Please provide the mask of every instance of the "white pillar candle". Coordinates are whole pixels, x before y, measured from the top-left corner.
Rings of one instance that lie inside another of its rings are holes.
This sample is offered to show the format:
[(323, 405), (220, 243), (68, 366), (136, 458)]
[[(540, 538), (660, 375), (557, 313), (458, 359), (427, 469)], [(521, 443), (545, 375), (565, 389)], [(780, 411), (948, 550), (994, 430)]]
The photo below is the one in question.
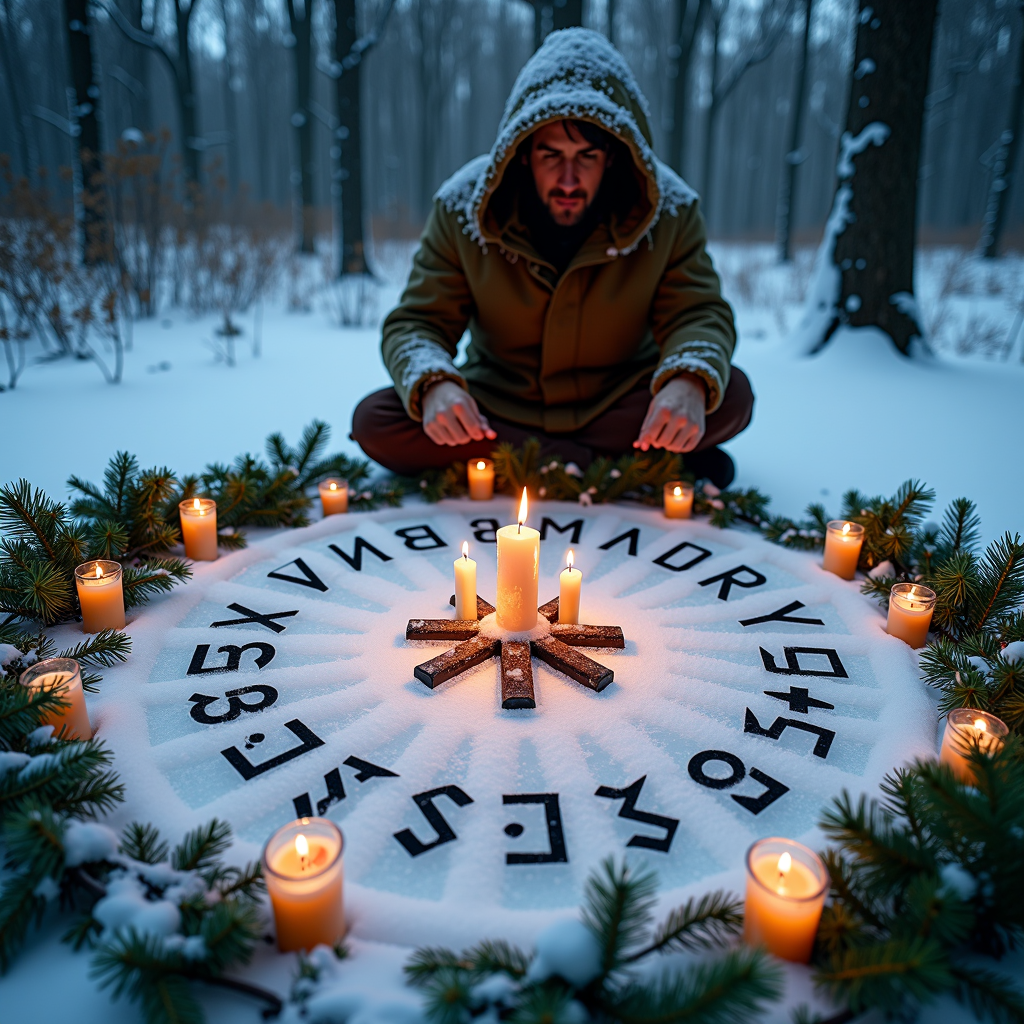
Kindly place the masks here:
[(266, 844), (262, 859), (263, 872), (274, 913), (278, 948), (282, 951), (312, 950), (316, 945), (334, 946), (345, 934), (343, 894), (343, 837), (339, 828), (331, 821), (321, 818), (300, 818), (279, 829)]
[(85, 703), (79, 663), (71, 658), (53, 658), (40, 661), (21, 673), (19, 682), (33, 691), (56, 690), (69, 705), (49, 711), (41, 724), (54, 726), (54, 735), (62, 735), (62, 739), (90, 740), (93, 734)]
[(582, 577), (580, 570), (574, 568), (574, 555), (571, 549), (567, 552), (567, 567), (561, 571), (559, 579), (559, 623), (579, 624)]
[(195, 497), (179, 503), (182, 536), (186, 556), (194, 561), (203, 560), (216, 560), (218, 556), (217, 543), (217, 508), (215, 500)]
[(496, 620), (499, 627), (510, 632), (523, 632), (536, 627), (537, 618), (540, 536), (538, 531), (524, 526), (527, 515), (527, 491), (524, 487), (517, 525), (501, 527), (497, 532), (497, 577)]
[(461, 557), (455, 560), (454, 565), (455, 587), (455, 619), (460, 620), (477, 620), (477, 565), (476, 561), (468, 557), (468, 542), (463, 542)]
[(488, 500), (493, 497), (495, 472), (493, 460), (487, 459), (471, 459), (467, 464), (467, 476), (469, 496), (472, 500)]
[(807, 847), (788, 839), (766, 838), (753, 844), (747, 854), (747, 880), (744, 919), (744, 939), (748, 945), (765, 947), (769, 953), (786, 960), (803, 963), (809, 962), (829, 883), (829, 876), (821, 859)]
[(922, 648), (926, 643), (937, 595), (933, 590), (918, 584), (902, 583), (891, 586), (886, 631), (914, 648)]
[(673, 518), (686, 519), (691, 517), (694, 497), (694, 484), (682, 481), (674, 481), (664, 484), (664, 513), (667, 518)]
[(844, 579), (852, 580), (855, 575), (864, 537), (864, 527), (860, 524), (840, 520), (828, 522), (825, 542), (823, 564), (824, 569)]
[(75, 572), (77, 593), (82, 614), (82, 628), (84, 633), (97, 633), (106, 629), (124, 629), (126, 622), (123, 596), (122, 567), (115, 561), (99, 559), (77, 566)]
[(977, 741), (981, 750), (993, 755), (1004, 745), (1004, 738), (1008, 733), (1008, 727), (1003, 721), (990, 713), (974, 709), (961, 708), (949, 712), (941, 746), (940, 761), (948, 765), (962, 782), (973, 785), (976, 780), (974, 768), (967, 756), (973, 742)]
[(334, 478), (328, 478), (318, 483), (318, 488), (324, 516), (347, 513), (349, 498), (348, 484), (346, 480)]

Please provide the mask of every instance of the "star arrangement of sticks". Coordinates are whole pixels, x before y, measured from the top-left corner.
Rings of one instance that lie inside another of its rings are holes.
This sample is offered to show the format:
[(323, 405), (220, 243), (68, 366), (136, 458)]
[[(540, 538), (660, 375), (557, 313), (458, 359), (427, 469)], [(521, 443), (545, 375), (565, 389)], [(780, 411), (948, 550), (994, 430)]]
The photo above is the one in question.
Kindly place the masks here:
[[(538, 613), (551, 623), (549, 635), (529, 641), (480, 635), (479, 620), (495, 612), (494, 606), (477, 596), (477, 620), (417, 619), (408, 620), (406, 640), (461, 641), (456, 647), (415, 667), (414, 676), (432, 689), (493, 657), (500, 657), (502, 709), (532, 709), (536, 707), (533, 679), (532, 656), (597, 693), (613, 682), (614, 672), (574, 649), (580, 647), (622, 649), (626, 646), (620, 626), (608, 626), (559, 623), (559, 599), (555, 598), (538, 608)], [(455, 604), (454, 595), (449, 602)]]

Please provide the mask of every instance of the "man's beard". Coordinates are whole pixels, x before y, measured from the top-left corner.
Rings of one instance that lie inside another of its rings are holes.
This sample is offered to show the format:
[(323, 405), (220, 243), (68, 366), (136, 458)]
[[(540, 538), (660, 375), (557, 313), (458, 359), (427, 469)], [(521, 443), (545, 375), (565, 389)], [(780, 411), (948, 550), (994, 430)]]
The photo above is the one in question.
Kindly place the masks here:
[[(580, 223), (586, 213), (589, 206), (586, 192), (580, 188), (569, 192), (556, 187), (549, 192), (545, 205), (553, 221), (560, 226), (569, 227), (575, 226)], [(557, 198), (581, 199), (583, 203), (578, 212), (571, 213), (556, 206), (553, 201)], [(568, 215), (572, 219), (565, 219)]]

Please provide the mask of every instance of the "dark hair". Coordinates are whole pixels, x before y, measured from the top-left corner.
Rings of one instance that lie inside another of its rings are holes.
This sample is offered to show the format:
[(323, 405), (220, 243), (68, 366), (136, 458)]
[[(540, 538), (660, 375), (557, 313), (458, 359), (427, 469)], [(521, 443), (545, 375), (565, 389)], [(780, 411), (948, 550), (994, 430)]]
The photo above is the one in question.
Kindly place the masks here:
[(571, 119), (563, 119), (562, 126), (570, 139), (574, 139), (574, 133), (580, 136), (593, 147), (606, 152), (612, 151), (618, 141), (611, 133), (590, 121)]

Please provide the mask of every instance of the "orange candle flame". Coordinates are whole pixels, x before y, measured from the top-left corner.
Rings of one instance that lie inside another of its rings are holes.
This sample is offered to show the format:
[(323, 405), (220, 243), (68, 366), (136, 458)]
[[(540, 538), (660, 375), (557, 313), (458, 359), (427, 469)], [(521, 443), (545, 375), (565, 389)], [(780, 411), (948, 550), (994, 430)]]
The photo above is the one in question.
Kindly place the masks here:
[(468, 558), (469, 549), (468, 546), (468, 541), (464, 541), (462, 545), (462, 555), (464, 558)]
[(843, 535), (847, 535), (850, 532), (851, 524), (848, 522), (844, 524), (842, 531)]
[(97, 562), (95, 568), (95, 574), (96, 578), (100, 578), (102, 575), (101, 565)]
[(479, 471), (483, 471), (486, 467), (486, 463), (483, 461), (478, 461), (476, 467)]
[(527, 490), (524, 486), (518, 517), (518, 524), (520, 531), (527, 518), (528, 510)]
[(571, 573), (574, 563), (574, 554), (571, 548), (567, 553), (567, 567)]
[(337, 484), (335, 482), (330, 482), (329, 488), (331, 491), (335, 491), (339, 488), (337, 488)]
[(979, 718), (974, 721), (974, 727), (980, 732), (987, 732), (987, 722), (983, 719)]
[(676, 486), (673, 491), (674, 497), (681, 497), (682, 491), (680, 486)]

